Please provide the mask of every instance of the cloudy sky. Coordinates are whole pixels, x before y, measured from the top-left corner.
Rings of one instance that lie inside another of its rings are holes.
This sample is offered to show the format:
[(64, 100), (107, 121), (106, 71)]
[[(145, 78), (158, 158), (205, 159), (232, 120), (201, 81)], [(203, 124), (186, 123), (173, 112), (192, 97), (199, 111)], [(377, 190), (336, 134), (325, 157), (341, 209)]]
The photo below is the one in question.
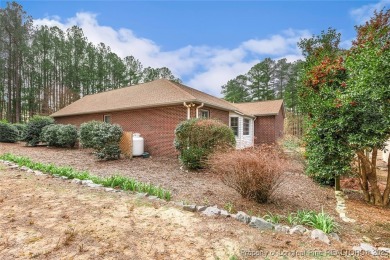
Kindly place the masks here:
[[(376, 9), (389, 8), (390, 0), (374, 1), (187, 1), (107, 1), (103, 0), (95, 1), (59, 1), (55, 0), (47, 1), (28, 0), (30, 1), (18, 1), (34, 19), (36, 25), (56, 25), (63, 29), (76, 25), (82, 28), (88, 40), (96, 44), (103, 42), (121, 57), (132, 55), (139, 59), (144, 66), (161, 67), (166, 66), (187, 85), (220, 97), (221, 86), (229, 80), (248, 71), (250, 67), (267, 57), (278, 59), (284, 57), (291, 61), (302, 58), (296, 44), (299, 39), (311, 36), (332, 27), (342, 33), (343, 46), (348, 47), (355, 35), (354, 26), (367, 20)], [(0, 0), (0, 6), (5, 7), (5, 0)]]

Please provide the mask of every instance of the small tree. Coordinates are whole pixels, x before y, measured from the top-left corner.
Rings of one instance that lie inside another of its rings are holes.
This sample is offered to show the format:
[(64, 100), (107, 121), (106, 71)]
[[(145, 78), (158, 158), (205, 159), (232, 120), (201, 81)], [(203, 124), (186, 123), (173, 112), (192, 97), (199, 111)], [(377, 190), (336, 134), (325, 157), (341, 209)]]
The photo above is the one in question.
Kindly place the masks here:
[(42, 141), (41, 134), (44, 127), (51, 124), (54, 124), (54, 119), (50, 117), (46, 116), (33, 116), (29, 121), (26, 126), (25, 133), (24, 141), (26, 141), (28, 145), (35, 146), (40, 142)]
[(174, 143), (176, 148), (180, 153), (180, 160), (185, 166), (191, 169), (199, 169), (206, 166), (205, 161), (215, 148), (222, 146), (235, 146), (235, 139), (233, 131), (227, 126), (221, 122), (213, 119), (192, 119), (181, 122), (175, 129), (175, 139)]

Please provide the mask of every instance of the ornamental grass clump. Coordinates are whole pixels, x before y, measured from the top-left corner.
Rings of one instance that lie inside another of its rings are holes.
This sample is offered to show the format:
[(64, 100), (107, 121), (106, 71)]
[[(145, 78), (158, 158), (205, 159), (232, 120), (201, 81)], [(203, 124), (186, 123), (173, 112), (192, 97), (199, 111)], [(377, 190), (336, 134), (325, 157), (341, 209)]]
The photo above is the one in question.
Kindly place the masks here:
[(268, 145), (262, 145), (254, 148), (239, 150), (234, 149), (218, 151), (211, 155), (208, 161), (208, 164), (213, 172), (220, 175), (223, 183), (237, 191), (243, 197), (260, 203), (264, 203), (268, 201), (282, 180), (283, 166), (287, 164), (287, 161), (276, 147)]
[(175, 147), (180, 153), (179, 158), (182, 164), (191, 169), (200, 169), (207, 166), (206, 162), (209, 155), (213, 153), (219, 147), (235, 147), (235, 139), (233, 131), (226, 125), (218, 120), (210, 119), (192, 119), (181, 122), (175, 129), (175, 139), (174, 143)]

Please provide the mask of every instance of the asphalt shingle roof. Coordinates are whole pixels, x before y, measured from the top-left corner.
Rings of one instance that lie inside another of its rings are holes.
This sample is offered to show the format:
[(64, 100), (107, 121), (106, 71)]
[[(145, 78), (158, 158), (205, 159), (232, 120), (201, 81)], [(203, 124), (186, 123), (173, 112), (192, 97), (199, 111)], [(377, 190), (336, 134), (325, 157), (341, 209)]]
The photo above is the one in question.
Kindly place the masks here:
[(69, 105), (52, 114), (51, 117), (56, 117), (95, 113), (104, 112), (126, 110), (151, 107), (182, 104), (184, 102), (194, 102), (203, 103), (207, 106), (213, 107), (228, 111), (235, 111), (250, 116), (255, 116), (274, 115), (278, 114), (283, 103), (282, 100), (265, 101), (245, 103), (231, 103), (227, 101), (202, 92), (179, 83), (164, 79), (161, 79), (150, 82), (118, 89), (85, 96)]

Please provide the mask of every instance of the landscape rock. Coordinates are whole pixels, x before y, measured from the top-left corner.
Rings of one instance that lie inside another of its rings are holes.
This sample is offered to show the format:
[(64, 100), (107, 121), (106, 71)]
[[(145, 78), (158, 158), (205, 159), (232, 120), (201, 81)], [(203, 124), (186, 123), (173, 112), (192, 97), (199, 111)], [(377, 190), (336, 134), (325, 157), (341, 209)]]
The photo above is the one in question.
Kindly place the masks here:
[(237, 211), (236, 218), (237, 220), (244, 223), (248, 224), (251, 220), (251, 217), (244, 212), (240, 211), (238, 213)]
[(103, 186), (100, 184), (90, 183), (86, 183), (88, 184), (84, 184), (88, 187), (93, 188), (99, 188)]
[(197, 211), (196, 210), (196, 205), (184, 205), (183, 208), (183, 210), (193, 212)]
[(208, 206), (196, 206), (196, 211), (200, 212), (204, 211), (207, 207)]
[(249, 224), (250, 227), (253, 227), (262, 230), (272, 230), (274, 226), (273, 224), (261, 218), (257, 217), (251, 217)]
[(28, 168), (27, 173), (34, 173), (34, 170), (30, 169), (29, 170)]
[(7, 167), (10, 169), (16, 169), (20, 166), (16, 165), (11, 165)]
[(329, 245), (330, 243), (330, 241), (328, 237), (322, 230), (316, 229), (314, 230), (312, 230), (311, 234), (311, 238), (314, 239), (318, 239), (318, 240), (323, 242)]
[(151, 200), (155, 200), (159, 198), (156, 196), (149, 196), (148, 199)]
[(35, 175), (40, 176), (40, 175), (44, 175), (45, 174), (40, 171), (34, 171)]
[(82, 180), (81, 183), (82, 184), (84, 185), (93, 184), (93, 181), (91, 180)]
[(212, 216), (219, 215), (221, 211), (215, 206), (211, 206), (213, 207), (207, 207), (203, 212), (202, 210), (202, 214), (209, 216)]
[(20, 170), (25, 171), (31, 170), (28, 168), (29, 167), (24, 166), (23, 165), (20, 169)]
[(61, 177), (61, 176), (57, 174), (53, 174), (53, 177), (57, 178)]
[(79, 179), (75, 178), (73, 179), (72, 179), (71, 183), (80, 184), (82, 184), (82, 181)]
[(111, 188), (105, 188), (105, 191), (108, 192), (115, 192), (115, 189)]
[(289, 234), (301, 234), (301, 235), (309, 231), (305, 228), (305, 227), (301, 225), (296, 225), (298, 226), (295, 226), (291, 228), (290, 227)]
[[(138, 193), (135, 195), (139, 198), (147, 197), (148, 194), (146, 193)], [(115, 191), (114, 188), (113, 190)]]
[(181, 207), (182, 207), (184, 206), (184, 202), (182, 201), (178, 202), (174, 202), (175, 205)]
[(278, 232), (285, 233), (289, 233), (290, 228), (289, 226), (281, 225), (276, 225), (275, 227), (275, 231)]
[(220, 215), (226, 217), (230, 217), (231, 215), (228, 211), (224, 210), (221, 210), (220, 213)]
[(60, 176), (60, 178), (65, 180), (70, 179), (66, 176)]
[(360, 247), (363, 251), (369, 252), (372, 255), (378, 255), (378, 253), (376, 247), (375, 247), (370, 244), (366, 243), (362, 243), (361, 242)]
[(341, 241), (340, 238), (338, 234), (333, 232), (334, 233), (329, 233), (328, 236), (332, 239), (340, 242)]

